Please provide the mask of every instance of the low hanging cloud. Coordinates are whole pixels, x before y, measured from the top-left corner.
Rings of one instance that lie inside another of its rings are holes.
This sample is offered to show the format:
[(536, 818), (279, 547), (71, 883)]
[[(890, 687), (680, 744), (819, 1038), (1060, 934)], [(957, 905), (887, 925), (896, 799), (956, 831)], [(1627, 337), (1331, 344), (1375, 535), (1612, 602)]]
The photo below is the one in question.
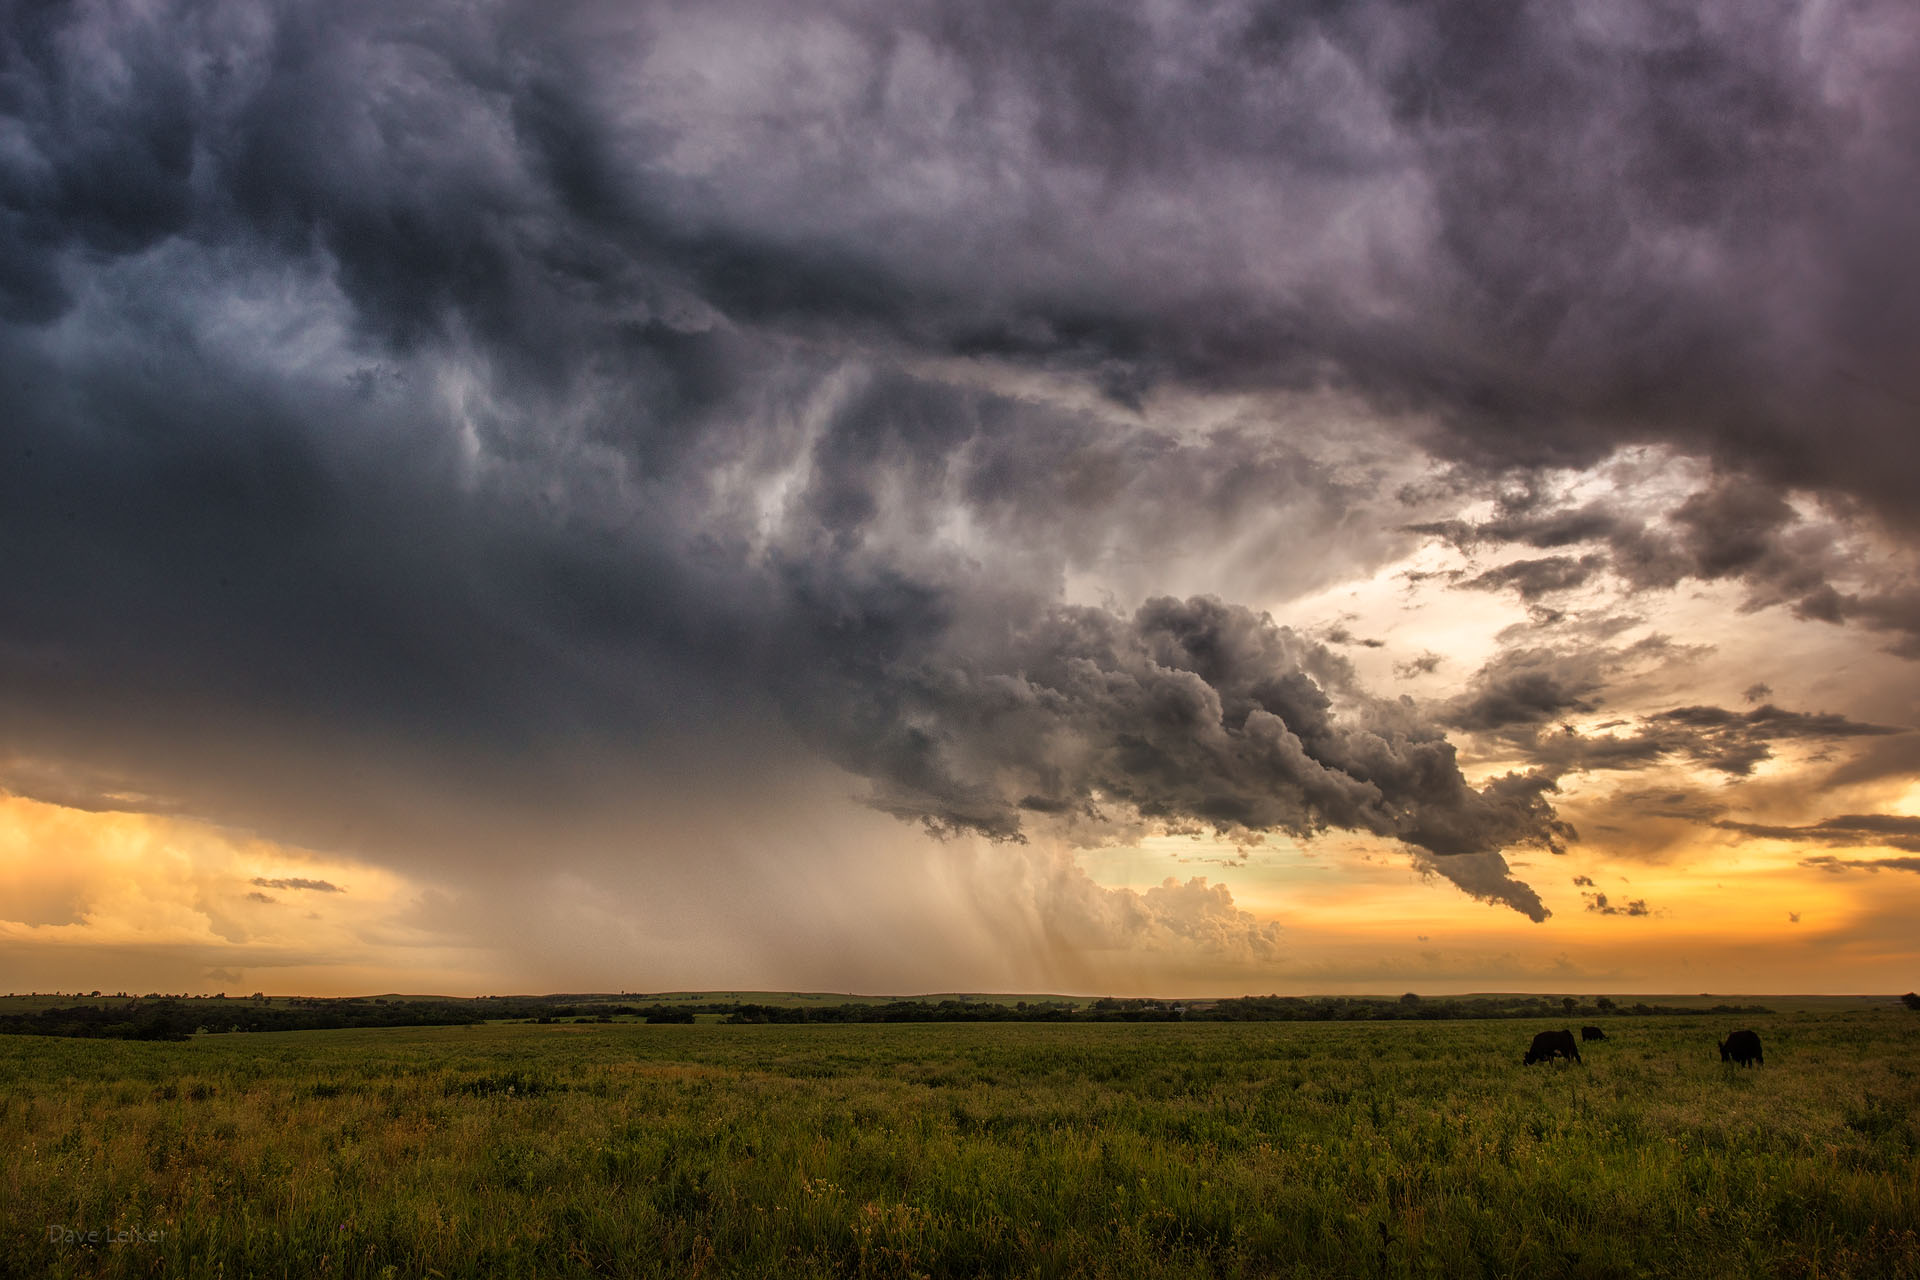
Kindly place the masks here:
[(1635, 899), (1623, 904), (1615, 904), (1611, 902), (1608, 894), (1601, 892), (1582, 894), (1587, 912), (1603, 915), (1616, 916), (1639, 917), (1651, 915), (1651, 910), (1644, 899)]

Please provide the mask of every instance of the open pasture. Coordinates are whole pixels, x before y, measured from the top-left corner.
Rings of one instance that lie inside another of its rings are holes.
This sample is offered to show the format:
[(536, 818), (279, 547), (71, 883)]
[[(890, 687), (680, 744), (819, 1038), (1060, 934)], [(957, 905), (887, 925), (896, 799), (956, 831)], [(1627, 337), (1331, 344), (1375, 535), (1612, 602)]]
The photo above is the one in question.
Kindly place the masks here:
[[(1581, 1065), (1520, 1066), (1537, 1022), (809, 1026), (520, 1025), (206, 1036), (179, 1043), (0, 1038), (0, 1276), (1063, 1275), (1920, 1276), (1920, 1016), (1893, 1011), (1611, 1019)], [(1714, 1042), (1741, 1024), (1765, 1037), (1765, 1068), (1722, 1066)]]

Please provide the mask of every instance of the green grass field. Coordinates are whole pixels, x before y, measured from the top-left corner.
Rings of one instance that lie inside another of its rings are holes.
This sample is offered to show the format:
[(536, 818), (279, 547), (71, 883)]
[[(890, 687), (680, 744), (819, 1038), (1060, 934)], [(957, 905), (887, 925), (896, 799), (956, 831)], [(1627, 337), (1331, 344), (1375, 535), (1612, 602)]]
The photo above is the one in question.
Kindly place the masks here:
[(1723, 1068), (1713, 1042), (1737, 1022), (1704, 1015), (1612, 1019), (1583, 1067), (1520, 1067), (1537, 1023), (779, 1026), (523, 1025), (210, 1036), (175, 1044), (0, 1037), (0, 1276), (1061, 1275), (1920, 1276), (1920, 1016), (1897, 1011), (1785, 1013), (1749, 1020), (1766, 1039), (1765, 1068)]

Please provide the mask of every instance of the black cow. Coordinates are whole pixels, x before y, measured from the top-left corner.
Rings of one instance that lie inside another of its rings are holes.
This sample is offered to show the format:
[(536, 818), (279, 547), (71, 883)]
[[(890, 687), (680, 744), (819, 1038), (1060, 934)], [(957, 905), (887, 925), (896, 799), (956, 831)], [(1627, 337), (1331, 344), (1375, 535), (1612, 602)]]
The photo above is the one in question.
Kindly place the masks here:
[(1764, 1063), (1760, 1038), (1753, 1030), (1735, 1030), (1719, 1047), (1722, 1062), (1737, 1062), (1743, 1067)]
[(1608, 1039), (1603, 1029), (1593, 1026), (1582, 1026), (1581, 1031), (1581, 1038), (1583, 1042), (1603, 1041)]
[(1523, 1066), (1546, 1061), (1558, 1056), (1577, 1062), (1581, 1061), (1579, 1050), (1572, 1033), (1567, 1030), (1539, 1032), (1534, 1038), (1531, 1046), (1523, 1059)]

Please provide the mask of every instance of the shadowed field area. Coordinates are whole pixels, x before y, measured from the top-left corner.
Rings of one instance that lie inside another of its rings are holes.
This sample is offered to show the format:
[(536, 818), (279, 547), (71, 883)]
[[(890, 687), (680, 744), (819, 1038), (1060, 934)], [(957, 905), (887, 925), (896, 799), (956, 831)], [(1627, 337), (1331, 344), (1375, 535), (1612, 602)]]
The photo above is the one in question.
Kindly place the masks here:
[[(990, 1275), (1443, 1275), (1920, 1276), (1920, 1017), (1899, 1011), (1610, 1019), (1607, 1042), (1583, 1045), (1584, 1065), (1520, 1066), (1533, 1032), (1562, 1023), (776, 1026), (508, 1025), (206, 1036), (179, 1043), (0, 1038), (0, 1274), (73, 1276)], [(1714, 1043), (1740, 1024), (1761, 1032), (1767, 1065), (1747, 1071), (1721, 1065)]]

